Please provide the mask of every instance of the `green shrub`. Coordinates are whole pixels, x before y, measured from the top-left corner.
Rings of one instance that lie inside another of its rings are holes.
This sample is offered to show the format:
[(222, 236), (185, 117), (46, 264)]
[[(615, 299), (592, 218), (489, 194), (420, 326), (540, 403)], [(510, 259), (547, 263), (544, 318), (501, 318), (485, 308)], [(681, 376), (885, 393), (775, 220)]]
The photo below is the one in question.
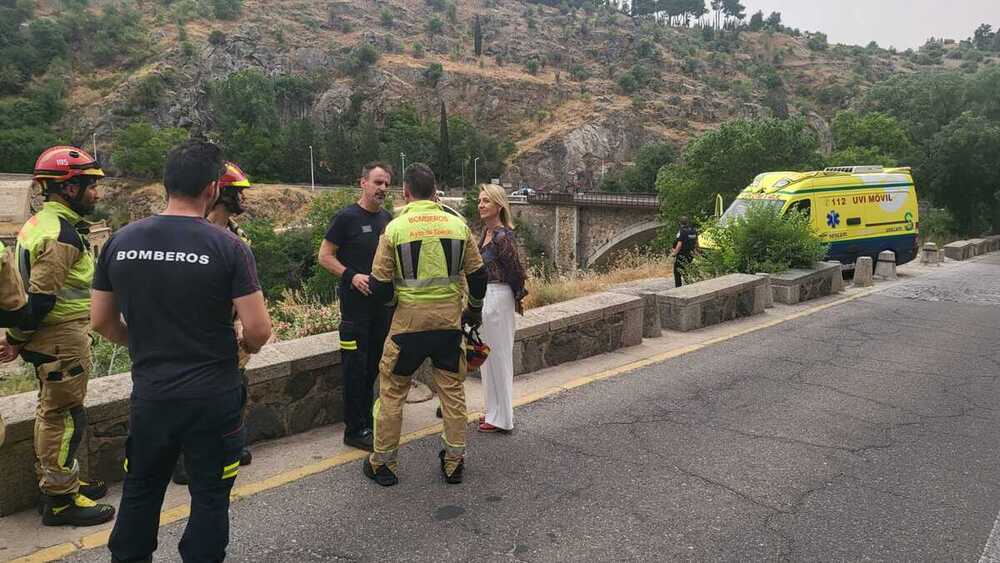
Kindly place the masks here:
[(920, 234), (921, 242), (934, 242), (939, 245), (943, 245), (954, 241), (960, 238), (953, 215), (948, 211), (944, 209), (936, 209), (932, 208), (925, 211), (920, 214)]
[(827, 255), (828, 247), (813, 230), (808, 217), (799, 213), (782, 214), (777, 206), (757, 202), (751, 204), (744, 215), (729, 221), (705, 225), (704, 232), (714, 244), (715, 248), (705, 250), (692, 262), (691, 271), (696, 279), (707, 279), (731, 273), (781, 272), (793, 268), (810, 268)]

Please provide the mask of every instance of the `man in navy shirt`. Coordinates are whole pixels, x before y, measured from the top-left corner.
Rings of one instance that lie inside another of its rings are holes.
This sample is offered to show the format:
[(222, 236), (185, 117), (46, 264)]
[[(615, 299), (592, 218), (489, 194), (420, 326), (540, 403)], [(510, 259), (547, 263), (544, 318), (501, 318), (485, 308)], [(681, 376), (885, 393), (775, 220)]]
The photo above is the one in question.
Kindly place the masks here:
[(341, 279), (338, 290), (341, 311), (340, 340), (343, 363), (345, 428), (344, 443), (357, 448), (371, 451), (373, 446), (373, 420), (374, 388), (392, 311), (373, 297), (370, 287), (370, 274), (379, 239), (392, 216), (383, 208), (392, 173), (390, 166), (381, 162), (373, 162), (363, 167), (361, 181), (361, 196), (357, 203), (341, 210), (334, 217), (319, 251), (318, 260), (323, 267)]
[[(176, 147), (168, 154), (164, 180), (168, 203), (163, 213), (129, 225), (114, 234), (103, 248), (93, 281), (91, 318), (94, 329), (113, 342), (127, 346), (133, 363), (129, 429), (125, 465), (126, 475), (118, 519), (109, 542), (113, 561), (149, 561), (156, 548), (159, 516), (168, 481), (179, 454), (183, 451), (190, 474), (191, 515), (179, 548), (184, 561), (223, 561), (228, 543), (229, 497), (238, 469), (243, 442), (241, 410), (246, 399), (237, 363), (238, 349), (253, 354), (270, 338), (271, 328), (252, 253), (238, 237), (209, 223), (204, 217), (219, 197), (219, 179), (224, 171), (221, 150), (211, 143), (191, 140)], [(238, 339), (233, 324), (233, 307), (243, 324), (242, 338)]]

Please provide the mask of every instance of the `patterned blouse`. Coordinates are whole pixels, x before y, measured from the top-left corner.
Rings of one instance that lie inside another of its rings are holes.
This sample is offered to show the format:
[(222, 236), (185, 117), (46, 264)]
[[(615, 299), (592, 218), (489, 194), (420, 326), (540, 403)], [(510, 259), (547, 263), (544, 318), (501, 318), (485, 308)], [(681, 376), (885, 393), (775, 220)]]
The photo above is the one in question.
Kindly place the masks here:
[(501, 226), (494, 229), (492, 238), (489, 243), (484, 243), (487, 231), (484, 232), (479, 245), (481, 254), (488, 273), (488, 282), (493, 283), (506, 283), (511, 287), (515, 301), (521, 301), (527, 294), (525, 287), (525, 271), (519, 259), (515, 235), (511, 229)]

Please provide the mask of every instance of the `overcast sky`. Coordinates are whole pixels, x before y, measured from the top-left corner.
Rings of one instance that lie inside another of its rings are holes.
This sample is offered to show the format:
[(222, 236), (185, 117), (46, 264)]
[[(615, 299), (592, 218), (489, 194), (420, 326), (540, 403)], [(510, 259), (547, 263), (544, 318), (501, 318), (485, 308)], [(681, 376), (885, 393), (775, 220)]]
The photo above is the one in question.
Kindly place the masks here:
[(1000, 24), (1000, 0), (953, 0), (946, 2), (935, 0), (744, 0), (748, 16), (758, 10), (763, 10), (766, 15), (773, 11), (780, 11), (785, 25), (811, 31), (821, 31), (827, 34), (830, 42), (863, 45), (875, 39), (882, 47), (894, 46), (901, 50), (919, 47), (930, 37), (961, 39), (969, 38), (980, 23), (990, 23), (995, 30)]

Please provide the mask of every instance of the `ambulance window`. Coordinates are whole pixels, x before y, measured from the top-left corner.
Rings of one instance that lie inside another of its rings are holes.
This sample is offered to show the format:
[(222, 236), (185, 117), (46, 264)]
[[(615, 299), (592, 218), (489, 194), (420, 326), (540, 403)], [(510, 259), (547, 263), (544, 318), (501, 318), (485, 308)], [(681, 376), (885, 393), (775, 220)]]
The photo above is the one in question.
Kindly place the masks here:
[(791, 204), (789, 208), (789, 212), (798, 212), (804, 214), (808, 218), (811, 214), (811, 199), (805, 199), (803, 200), (797, 201)]

